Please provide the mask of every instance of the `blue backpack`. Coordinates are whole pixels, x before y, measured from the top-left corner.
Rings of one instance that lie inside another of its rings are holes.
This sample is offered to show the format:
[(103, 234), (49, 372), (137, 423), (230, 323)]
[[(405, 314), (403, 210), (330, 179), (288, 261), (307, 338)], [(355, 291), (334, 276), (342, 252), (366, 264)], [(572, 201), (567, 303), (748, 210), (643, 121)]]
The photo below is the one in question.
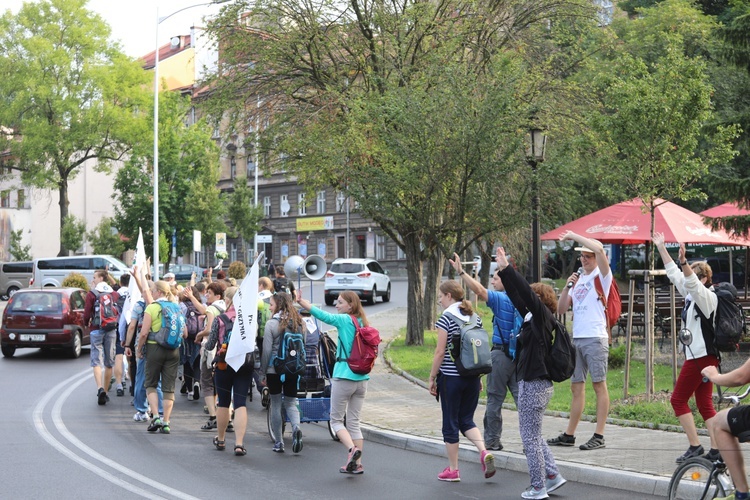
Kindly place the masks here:
[(285, 331), (280, 340), (277, 353), (272, 362), (274, 369), (278, 375), (295, 375), (304, 376), (306, 368), (305, 333)]
[(177, 304), (166, 301), (155, 302), (160, 305), (161, 309), (162, 323), (160, 330), (155, 334), (154, 339), (159, 345), (168, 349), (176, 349), (180, 347), (182, 343), (182, 337), (186, 324), (185, 318)]

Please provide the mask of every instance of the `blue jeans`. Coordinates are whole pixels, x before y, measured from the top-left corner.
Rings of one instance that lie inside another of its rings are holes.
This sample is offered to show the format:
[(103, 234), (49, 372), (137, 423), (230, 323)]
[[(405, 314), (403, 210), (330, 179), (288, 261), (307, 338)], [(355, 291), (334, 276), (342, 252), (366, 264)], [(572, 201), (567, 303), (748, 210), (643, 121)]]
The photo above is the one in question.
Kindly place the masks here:
[[(148, 406), (145, 385), (145, 376), (146, 358), (141, 358), (137, 360), (136, 378), (134, 386), (134, 405), (137, 411), (144, 413), (148, 412)], [(161, 388), (161, 381), (159, 381), (157, 388), (159, 413), (163, 415), (163, 394)]]

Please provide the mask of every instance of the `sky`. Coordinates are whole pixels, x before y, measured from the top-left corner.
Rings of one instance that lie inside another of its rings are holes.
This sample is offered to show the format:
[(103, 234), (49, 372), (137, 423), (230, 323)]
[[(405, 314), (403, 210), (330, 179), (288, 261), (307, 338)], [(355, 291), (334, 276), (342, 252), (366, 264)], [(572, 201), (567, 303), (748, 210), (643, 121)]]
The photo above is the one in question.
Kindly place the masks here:
[[(88, 0), (87, 8), (99, 14), (110, 27), (112, 31), (112, 39), (119, 40), (125, 54), (135, 58), (142, 57), (155, 49), (155, 29), (158, 7), (158, 17), (165, 17), (185, 7), (209, 2), (198, 0)], [(176, 14), (161, 22), (159, 26), (159, 45), (166, 45), (172, 36), (189, 34), (191, 26), (202, 27), (202, 19), (205, 15), (218, 12), (221, 6), (208, 5), (192, 8)], [(0, 13), (9, 9), (14, 13), (18, 12), (25, 0), (0, 0)]]

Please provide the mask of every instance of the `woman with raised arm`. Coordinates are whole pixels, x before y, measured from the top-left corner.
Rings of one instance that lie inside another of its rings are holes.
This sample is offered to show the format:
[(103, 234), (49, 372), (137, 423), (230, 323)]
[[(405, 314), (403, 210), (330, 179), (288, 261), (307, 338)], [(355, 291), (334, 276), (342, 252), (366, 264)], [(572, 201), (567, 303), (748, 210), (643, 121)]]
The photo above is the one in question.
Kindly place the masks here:
[[(348, 449), (347, 463), (338, 472), (349, 474), (363, 474), (364, 470), (361, 461), (363, 445), (363, 435), (360, 428), (360, 415), (367, 389), (369, 375), (362, 375), (352, 372), (346, 360), (351, 350), (356, 331), (354, 320), (362, 327), (369, 325), (360, 300), (356, 293), (349, 291), (341, 292), (335, 303), (338, 314), (332, 314), (315, 307), (308, 301), (302, 298), (301, 293), (297, 291), (297, 303), (304, 309), (310, 311), (311, 315), (325, 323), (336, 327), (338, 332), (337, 361), (334, 366), (331, 388), (331, 426), (342, 444)], [(346, 425), (343, 424), (346, 416)]]
[(718, 299), (712, 288), (712, 269), (706, 262), (687, 263), (684, 244), (680, 243), (678, 254), (680, 266), (676, 265), (666, 248), (663, 233), (654, 233), (652, 240), (659, 252), (670, 280), (685, 300), (682, 316), (683, 327), (692, 333), (692, 344), (684, 347), (685, 361), (681, 369), (670, 401), (674, 411), (689, 441), (689, 449), (675, 461), (679, 463), (704, 454), (704, 449), (700, 443), (692, 412), (688, 404), (689, 399), (694, 395), (697, 407), (706, 424), (710, 436), (711, 448), (705, 458), (714, 461), (720, 459), (720, 453), (715, 444), (711, 425), (711, 421), (716, 415), (712, 397), (713, 385), (710, 381), (704, 381), (700, 371), (709, 366), (718, 366), (718, 353), (714, 345), (714, 336), (711, 322), (706, 318), (712, 318), (717, 308)]
[(518, 411), (520, 432), (528, 465), (531, 484), (521, 495), (524, 499), (541, 499), (548, 498), (548, 493), (555, 490), (567, 482), (560, 474), (553, 455), (547, 443), (542, 436), (542, 425), (544, 413), (554, 392), (553, 385), (546, 368), (545, 357), (552, 342), (556, 319), (554, 315), (557, 310), (557, 298), (553, 288), (549, 285), (541, 283), (530, 284), (509, 264), (504, 249), (500, 248), (497, 253), (498, 273), (509, 296), (514, 305), (524, 319), (517, 341)]

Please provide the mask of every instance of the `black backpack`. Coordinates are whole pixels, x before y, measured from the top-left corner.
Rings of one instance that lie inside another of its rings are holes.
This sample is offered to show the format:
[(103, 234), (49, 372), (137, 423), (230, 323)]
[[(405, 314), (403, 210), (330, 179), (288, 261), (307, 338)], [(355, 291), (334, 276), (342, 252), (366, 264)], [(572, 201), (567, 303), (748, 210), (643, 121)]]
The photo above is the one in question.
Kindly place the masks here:
[(290, 293), (289, 280), (285, 276), (281, 276), (274, 279), (273, 283), (274, 285), (274, 290), (277, 292)]
[(550, 379), (555, 382), (562, 382), (570, 378), (574, 372), (576, 360), (576, 354), (569, 335), (564, 324), (555, 318), (555, 334), (551, 346), (549, 346), (545, 359), (545, 363)]
[(700, 317), (702, 329), (707, 328), (709, 332), (713, 330), (714, 345), (719, 352), (734, 352), (738, 350), (739, 341), (746, 329), (746, 320), (741, 306), (736, 302), (737, 294), (736, 288), (731, 283), (718, 283), (713, 286), (718, 299), (717, 308), (712, 321), (704, 316), (700, 310), (696, 308)]

